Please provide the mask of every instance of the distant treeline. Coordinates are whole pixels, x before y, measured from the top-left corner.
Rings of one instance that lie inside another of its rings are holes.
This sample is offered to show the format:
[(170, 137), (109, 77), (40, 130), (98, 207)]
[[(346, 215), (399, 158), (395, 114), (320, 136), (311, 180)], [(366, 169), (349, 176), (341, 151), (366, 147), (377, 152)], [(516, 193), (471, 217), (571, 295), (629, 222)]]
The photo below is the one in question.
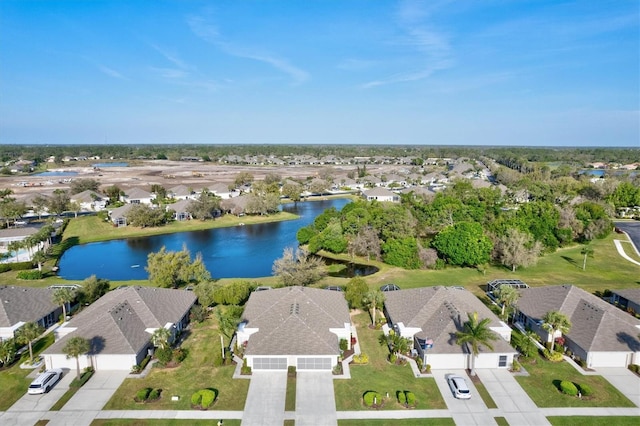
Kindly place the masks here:
[(619, 163), (626, 164), (640, 161), (640, 149), (607, 147), (588, 148), (566, 147), (553, 148), (545, 147), (512, 147), (466, 146), (400, 145), (267, 145), (260, 144), (224, 145), (177, 144), (173, 145), (157, 144), (142, 144), (138, 145), (0, 145), (0, 159), (4, 162), (20, 159), (43, 162), (52, 156), (61, 162), (64, 157), (99, 157), (103, 159), (131, 160), (140, 159), (163, 159), (178, 160), (184, 157), (198, 157), (205, 161), (217, 161), (221, 158), (231, 155), (240, 156), (274, 156), (279, 157), (309, 155), (319, 158), (332, 155), (338, 157), (376, 157), (381, 156), (394, 158), (411, 157), (416, 159), (417, 163), (428, 158), (490, 157), (502, 163), (513, 162), (524, 165), (539, 162), (559, 162), (568, 163), (578, 166), (585, 166), (591, 162)]

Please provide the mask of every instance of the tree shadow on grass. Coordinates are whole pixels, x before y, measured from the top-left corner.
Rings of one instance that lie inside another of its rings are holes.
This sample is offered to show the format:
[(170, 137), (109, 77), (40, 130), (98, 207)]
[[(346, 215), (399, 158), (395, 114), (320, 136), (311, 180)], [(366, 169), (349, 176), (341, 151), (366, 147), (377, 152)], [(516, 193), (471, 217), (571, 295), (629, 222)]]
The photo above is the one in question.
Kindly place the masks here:
[(567, 256), (562, 256), (560, 257), (569, 263), (577, 268), (581, 268), (581, 267), (576, 260), (571, 258)]

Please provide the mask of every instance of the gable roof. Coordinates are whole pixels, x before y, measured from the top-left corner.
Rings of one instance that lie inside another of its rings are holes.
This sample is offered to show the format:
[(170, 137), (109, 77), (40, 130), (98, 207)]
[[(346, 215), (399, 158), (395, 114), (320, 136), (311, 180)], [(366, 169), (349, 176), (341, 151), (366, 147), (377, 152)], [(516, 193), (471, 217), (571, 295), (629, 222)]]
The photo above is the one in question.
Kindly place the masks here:
[(0, 327), (10, 327), (20, 322), (33, 322), (56, 310), (59, 306), (52, 301), (53, 290), (48, 288), (40, 288), (9, 286), (0, 286)]
[(639, 347), (640, 343), (637, 336), (640, 331), (640, 321), (625, 312), (578, 287), (571, 285), (550, 286), (530, 288), (520, 290), (521, 296), (517, 303), (518, 309), (524, 314), (535, 321), (541, 321), (543, 316), (550, 311), (560, 311), (569, 318), (572, 325), (566, 337), (586, 351), (629, 351), (631, 346)]
[(395, 193), (385, 188), (381, 187), (377, 187), (370, 190), (364, 191), (363, 194), (367, 197), (397, 197), (399, 196)]
[(349, 311), (344, 295), (340, 292), (295, 286), (252, 293), (247, 303), (243, 317), (247, 328), (258, 328), (259, 331), (251, 335), (245, 353), (249, 355), (336, 355), (340, 353), (337, 335), (331, 332), (329, 328), (343, 328), (350, 323)]
[(143, 189), (139, 188), (134, 188), (127, 190), (125, 193), (125, 197), (128, 199), (142, 199), (153, 198), (154, 194), (151, 193)]
[(90, 190), (86, 190), (79, 193), (70, 196), (70, 200), (73, 201), (87, 203), (93, 202), (95, 200), (101, 201), (107, 198), (106, 196), (98, 192)]
[[(439, 354), (454, 353), (466, 353), (461, 346), (456, 343), (455, 332), (463, 330), (463, 325), (468, 319), (467, 314), (477, 312), (480, 319), (490, 318), (490, 327), (502, 328), (507, 327), (477, 297), (467, 290), (450, 287), (436, 286), (389, 292), (385, 293), (385, 307), (394, 324), (401, 323), (406, 327), (422, 329), (414, 335), (420, 339), (432, 339), (434, 343), (430, 352)], [(512, 353), (516, 352), (508, 343), (496, 334), (497, 340), (492, 342), (493, 351), (485, 347), (481, 348), (480, 352), (489, 352)]]
[(109, 292), (74, 317), (63, 327), (75, 330), (56, 342), (44, 352), (50, 354), (62, 353), (62, 349), (69, 337), (80, 336), (89, 339), (92, 343), (92, 353), (109, 354), (136, 354), (148, 344), (151, 334), (144, 330), (151, 328), (160, 328), (169, 323), (174, 324), (181, 320), (195, 302), (196, 298), (193, 292), (162, 288), (134, 286), (119, 288)]
[(640, 288), (629, 288), (631, 289), (611, 290), (613, 294), (615, 294), (624, 298), (630, 301), (639, 305), (640, 305)]

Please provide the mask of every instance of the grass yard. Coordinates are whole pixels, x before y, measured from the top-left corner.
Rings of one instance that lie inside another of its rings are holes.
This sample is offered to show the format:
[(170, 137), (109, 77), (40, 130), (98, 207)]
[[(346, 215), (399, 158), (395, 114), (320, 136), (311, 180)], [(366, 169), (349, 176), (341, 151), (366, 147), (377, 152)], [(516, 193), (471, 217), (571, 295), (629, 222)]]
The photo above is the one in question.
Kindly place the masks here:
[(556, 416), (551, 416), (546, 419), (554, 426), (572, 426), (576, 425), (585, 426), (600, 426), (605, 424), (619, 426), (634, 426), (638, 424), (639, 420), (637, 416), (568, 416), (564, 417)]
[[(146, 378), (127, 378), (104, 408), (108, 410), (131, 410), (135, 409), (166, 410), (186, 410), (191, 409), (190, 399), (192, 394), (200, 389), (209, 388), (218, 390), (218, 398), (210, 410), (243, 410), (249, 386), (249, 380), (233, 380), (234, 365), (219, 367), (213, 365), (216, 354), (220, 351), (219, 334), (214, 320), (210, 318), (201, 324), (191, 324), (191, 334), (185, 340), (182, 345), (188, 352), (188, 356), (179, 367), (169, 369), (153, 368)], [(160, 400), (151, 403), (143, 404), (136, 403), (133, 398), (138, 390), (146, 387), (157, 389), (162, 389), (162, 396)], [(175, 395), (180, 396), (180, 401), (174, 401), (170, 399)]]
[(361, 419), (339, 420), (338, 423), (339, 426), (420, 426), (424, 425), (433, 426), (454, 426), (455, 424), (452, 418), (417, 418), (415, 419)]
[[(522, 359), (522, 365), (529, 372), (529, 377), (517, 376), (516, 379), (523, 388), (537, 405), (542, 408), (549, 407), (634, 407), (633, 403), (602, 377), (597, 375), (586, 376), (581, 374), (566, 362), (552, 363), (537, 355), (528, 361)], [(595, 394), (591, 397), (583, 397), (582, 399), (564, 394), (558, 390), (559, 384), (563, 379), (579, 384), (588, 384), (593, 390)]]
[[(5, 411), (10, 407), (27, 392), (29, 385), (33, 380), (26, 376), (34, 370), (30, 369), (21, 369), (20, 365), (29, 359), (29, 353), (28, 348), (17, 361), (13, 365), (8, 368), (0, 369), (0, 391), (2, 396), (0, 399), (0, 411)], [(35, 357), (54, 342), (54, 335), (51, 333), (33, 343), (32, 348)]]
[(417, 409), (436, 409), (447, 408), (433, 378), (415, 378), (409, 365), (401, 366), (390, 365), (387, 360), (388, 350), (379, 344), (377, 339), (383, 331), (369, 329), (370, 318), (367, 313), (361, 312), (351, 318), (355, 322), (362, 352), (369, 356), (369, 365), (350, 365), (351, 380), (334, 380), (334, 387), (337, 411), (358, 410), (369, 410), (362, 404), (362, 395), (367, 391), (373, 390), (383, 395), (390, 394), (382, 410), (404, 410), (402, 406), (398, 404), (395, 395), (397, 391), (410, 391), (415, 394), (417, 401)]
[(297, 380), (295, 376), (291, 376), (287, 375), (287, 380), (285, 400), (285, 411), (295, 411), (296, 407), (296, 396)]

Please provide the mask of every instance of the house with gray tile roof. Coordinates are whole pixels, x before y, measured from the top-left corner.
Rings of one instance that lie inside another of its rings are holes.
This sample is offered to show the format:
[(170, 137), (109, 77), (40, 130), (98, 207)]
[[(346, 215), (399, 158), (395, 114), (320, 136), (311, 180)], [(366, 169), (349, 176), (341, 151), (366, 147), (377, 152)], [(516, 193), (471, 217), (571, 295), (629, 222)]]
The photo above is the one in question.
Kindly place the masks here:
[(372, 201), (389, 202), (400, 203), (400, 196), (397, 194), (385, 188), (377, 187), (370, 190), (363, 191), (363, 197), (368, 201)]
[(188, 211), (189, 207), (193, 200), (189, 199), (182, 199), (174, 203), (166, 205), (166, 211), (172, 211), (174, 219), (179, 221), (188, 220), (192, 219), (192, 215)]
[(152, 204), (152, 200), (155, 199), (156, 195), (143, 189), (139, 188), (132, 188), (124, 192), (126, 194), (122, 197), (122, 201), (129, 204), (145, 204), (149, 205)]
[(97, 211), (104, 210), (110, 197), (95, 191), (87, 190), (70, 196), (70, 201), (75, 202), (79, 204), (82, 210)]
[(410, 340), (416, 353), (433, 369), (461, 369), (470, 368), (473, 356), (467, 347), (458, 345), (455, 338), (455, 332), (462, 331), (469, 314), (477, 313), (480, 319), (489, 318), (490, 322), (489, 326), (496, 336), (496, 340), (492, 342), (493, 350), (486, 347), (481, 348), (475, 363), (475, 368), (509, 368), (518, 352), (510, 346), (511, 328), (502, 321), (473, 294), (466, 290), (454, 287), (435, 286), (385, 292), (384, 312), (389, 325), (402, 336)]
[(629, 288), (631, 289), (612, 290), (611, 302), (631, 314), (640, 315), (640, 288)]
[(109, 217), (114, 226), (120, 227), (127, 226), (127, 213), (132, 209), (134, 204), (126, 204), (122, 206), (109, 211), (108, 212)]
[(45, 288), (38, 288), (14, 286), (0, 286), (0, 341), (15, 337), (15, 332), (26, 323), (31, 322), (35, 322), (44, 328), (48, 328), (57, 322), (62, 312), (62, 307), (53, 303), (53, 289)]
[[(520, 297), (517, 303), (516, 321), (525, 328), (529, 328), (541, 336), (543, 341), (551, 341), (552, 336), (542, 327), (544, 315), (550, 311), (559, 311), (568, 317), (572, 324), (569, 332), (563, 335), (565, 341), (564, 345), (576, 356), (585, 361), (588, 368), (606, 367), (627, 367), (630, 363), (640, 364), (640, 320), (578, 287), (571, 285), (558, 285), (524, 289), (520, 290)], [(552, 337), (557, 339), (559, 334)]]
[(92, 347), (88, 354), (80, 357), (80, 368), (91, 366), (97, 369), (110, 370), (128, 370), (142, 361), (152, 347), (151, 336), (156, 329), (165, 328), (171, 331), (171, 340), (187, 326), (190, 310), (197, 298), (192, 291), (149, 287), (132, 286), (115, 289), (109, 292), (79, 313), (55, 331), (56, 339), (55, 343), (45, 350), (43, 354), (47, 368), (75, 368), (75, 359), (67, 359), (62, 349), (70, 338), (78, 336), (88, 339)]
[(350, 345), (351, 323), (347, 303), (342, 292), (297, 286), (253, 292), (247, 302), (242, 321), (238, 328), (237, 334), (238, 344), (245, 346), (244, 355), (248, 366), (255, 370), (287, 369), (288, 366), (295, 366), (299, 370), (332, 370), (337, 364), (340, 353), (339, 341), (345, 338)]

